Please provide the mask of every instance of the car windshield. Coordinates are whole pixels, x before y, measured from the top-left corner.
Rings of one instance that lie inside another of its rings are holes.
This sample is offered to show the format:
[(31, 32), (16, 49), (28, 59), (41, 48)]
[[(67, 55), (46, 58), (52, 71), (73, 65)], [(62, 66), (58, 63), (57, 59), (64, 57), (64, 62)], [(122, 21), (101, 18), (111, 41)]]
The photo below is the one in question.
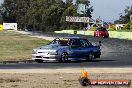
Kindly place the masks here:
[(62, 46), (68, 46), (68, 40), (54, 40), (49, 44), (56, 44)]
[(101, 31), (107, 31), (106, 28), (100, 27), (102, 28), (97, 28), (96, 31), (98, 30)]
[(63, 46), (68, 46), (68, 40), (59, 40), (60, 45)]

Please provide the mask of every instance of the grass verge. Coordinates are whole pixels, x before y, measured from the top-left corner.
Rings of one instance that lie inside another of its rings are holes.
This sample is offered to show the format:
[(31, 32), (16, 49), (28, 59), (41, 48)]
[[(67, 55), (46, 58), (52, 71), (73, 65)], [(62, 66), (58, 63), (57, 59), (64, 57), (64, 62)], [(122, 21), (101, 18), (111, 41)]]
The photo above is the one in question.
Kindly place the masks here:
[(49, 41), (42, 39), (30, 37), (29, 35), (20, 34), (12, 31), (0, 31), (0, 61), (5, 61), (20, 60), (26, 60), (31, 59), (31, 57), (32, 49), (43, 45), (46, 45)]

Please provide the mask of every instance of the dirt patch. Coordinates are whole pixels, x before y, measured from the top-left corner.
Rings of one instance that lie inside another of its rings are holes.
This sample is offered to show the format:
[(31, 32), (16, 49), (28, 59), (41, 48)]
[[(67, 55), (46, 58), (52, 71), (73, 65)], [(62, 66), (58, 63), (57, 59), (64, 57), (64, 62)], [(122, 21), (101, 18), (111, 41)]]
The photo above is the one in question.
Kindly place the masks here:
[[(15, 82), (5, 82), (7, 81), (0, 83), (0, 88), (83, 88), (85, 87), (83, 87), (79, 84), (78, 79), (79, 78), (81, 74), (73, 73), (75, 74), (70, 73), (72, 74), (66, 73), (60, 73), (48, 74), (44, 73), (42, 74), (38, 73), (40, 74), (0, 74), (0, 79), (20, 79)], [(93, 79), (128, 79), (128, 78), (132, 80), (132, 74), (90, 74), (90, 78)], [(118, 86), (93, 86), (89, 86), (85, 88), (128, 88), (127, 86), (122, 86), (124, 87)], [(129, 87), (132, 88), (132, 86)]]
[[(81, 73), (82, 68), (64, 68), (62, 69), (0, 69), (0, 73), (13, 73), (11, 74), (16, 73), (20, 73), (18, 74), (22, 73), (27, 74), (28, 73), (32, 73), (30, 74), (35, 73), (41, 73), (41, 74), (45, 73), (49, 74), (62, 73)], [(118, 74), (116, 73), (121, 73), (125, 74), (128, 73), (132, 73), (132, 68), (86, 68), (84, 69), (90, 73), (115, 73)]]
[(16, 82), (20, 82), (21, 80), (20, 79), (8, 78), (4, 79), (6, 78), (0, 78), (0, 83), (7, 83)]

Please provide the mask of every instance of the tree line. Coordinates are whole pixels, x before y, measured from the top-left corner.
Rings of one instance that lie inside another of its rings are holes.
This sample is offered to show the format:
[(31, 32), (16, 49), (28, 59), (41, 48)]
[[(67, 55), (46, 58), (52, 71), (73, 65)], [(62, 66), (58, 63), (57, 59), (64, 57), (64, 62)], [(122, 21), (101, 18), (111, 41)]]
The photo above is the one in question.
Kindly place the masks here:
[[(91, 14), (93, 12), (93, 8), (90, 5), (90, 1), (88, 0), (76, 0), (75, 4), (74, 2), (73, 4), (73, 0), (66, 0), (65, 2), (62, 0), (4, 0), (4, 3), (1, 5), (0, 10), (1, 16), (3, 20), (3, 22), (18, 23), (18, 24), (19, 29), (23, 29), (26, 27), (30, 27), (34, 29), (34, 31), (51, 31), (63, 29), (77, 29), (81, 26), (86, 26), (79, 23), (70, 23), (66, 22), (66, 16), (87, 16), (91, 18), (92, 17)], [(79, 14), (77, 13), (78, 5), (80, 4), (84, 4), (88, 7), (87, 8), (84, 14)]]

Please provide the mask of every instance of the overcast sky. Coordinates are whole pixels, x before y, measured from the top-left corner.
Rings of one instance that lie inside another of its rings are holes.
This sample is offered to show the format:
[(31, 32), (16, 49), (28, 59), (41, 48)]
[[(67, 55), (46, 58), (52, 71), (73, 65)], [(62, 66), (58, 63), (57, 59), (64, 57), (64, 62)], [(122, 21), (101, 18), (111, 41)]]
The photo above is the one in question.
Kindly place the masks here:
[(105, 21), (112, 21), (113, 22), (115, 20), (119, 19), (120, 13), (124, 13), (124, 11), (127, 5), (128, 6), (132, 6), (132, 0), (90, 0), (91, 4), (91, 6), (93, 6), (94, 11), (93, 12), (93, 16), (92, 14), (93, 18), (98, 18), (99, 16)]
[(101, 16), (101, 18), (102, 18), (106, 21), (113, 21), (119, 18), (120, 14), (119, 16), (120, 13), (124, 13), (124, 11), (127, 5), (128, 6), (132, 6), (132, 0), (90, 0), (91, 2), (91, 4), (93, 7), (94, 8), (93, 17), (97, 17)]
[(3, 1), (4, 0), (0, 0), (0, 5)]
[[(119, 14), (122, 13), (124, 13), (124, 8), (125, 10), (126, 6), (132, 6), (132, 0), (90, 0), (91, 2), (91, 6), (93, 6), (94, 10), (93, 14), (93, 18), (96, 18), (100, 16), (103, 20), (104, 18), (104, 21), (113, 21), (119, 18)], [(4, 1), (2, 0), (0, 0), (0, 3)]]

